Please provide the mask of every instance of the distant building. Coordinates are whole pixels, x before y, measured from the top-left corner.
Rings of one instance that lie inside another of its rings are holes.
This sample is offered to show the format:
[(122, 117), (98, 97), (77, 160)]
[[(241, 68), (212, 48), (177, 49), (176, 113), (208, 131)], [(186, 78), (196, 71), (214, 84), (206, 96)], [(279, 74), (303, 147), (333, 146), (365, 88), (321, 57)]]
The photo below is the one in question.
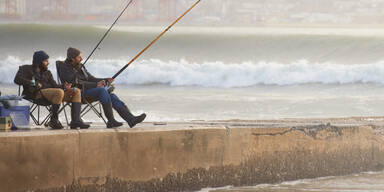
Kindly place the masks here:
[(26, 13), (26, 0), (0, 0), (0, 17), (3, 18), (12, 18), (10, 19), (20, 18), (24, 17)]
[[(221, 25), (232, 24), (241, 25), (286, 24), (371, 24), (373, 25), (380, 24), (384, 16), (384, 0), (208, 0), (206, 1), (201, 1), (199, 5), (182, 20), (184, 24)], [(0, 19), (4, 20), (6, 19), (32, 21), (52, 21), (59, 20), (65, 22), (110, 22), (115, 18), (130, 0), (0, 0)], [(197, 0), (134, 0), (121, 19), (121, 22), (147, 24), (155, 24), (161, 22), (168, 23), (180, 15), (192, 5)]]

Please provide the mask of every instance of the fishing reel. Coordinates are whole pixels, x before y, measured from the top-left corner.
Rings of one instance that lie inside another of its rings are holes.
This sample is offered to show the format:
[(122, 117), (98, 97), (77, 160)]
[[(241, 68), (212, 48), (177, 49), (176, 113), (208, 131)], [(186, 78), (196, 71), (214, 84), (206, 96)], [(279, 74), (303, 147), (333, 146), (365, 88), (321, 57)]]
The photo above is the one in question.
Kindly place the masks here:
[(113, 84), (112, 84), (108, 81), (106, 81), (105, 84), (105, 86), (104, 86), (106, 90), (110, 93), (112, 93), (113, 92), (115, 88)]

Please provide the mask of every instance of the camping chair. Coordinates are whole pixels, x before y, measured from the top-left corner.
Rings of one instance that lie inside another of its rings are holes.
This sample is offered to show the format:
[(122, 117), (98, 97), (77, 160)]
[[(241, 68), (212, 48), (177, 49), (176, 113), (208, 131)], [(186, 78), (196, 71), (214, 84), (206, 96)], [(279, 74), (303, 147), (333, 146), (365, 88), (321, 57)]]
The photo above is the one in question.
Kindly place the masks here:
[[(25, 97), (22, 97), (26, 100), (27, 100), (32, 103), (32, 106), (30, 108), (30, 113), (29, 113), (32, 120), (34, 121), (35, 125), (41, 126), (42, 125), (46, 125), (52, 115), (51, 106), (52, 105), (50, 102), (43, 98), (38, 99), (34, 99)], [(49, 113), (44, 117), (42, 117), (42, 109), (44, 109)], [(22, 96), (21, 93), (21, 85), (19, 85), (18, 96)], [(63, 107), (58, 111), (59, 115), (64, 109), (64, 107)]]
[[(88, 114), (88, 112), (92, 110), (96, 115), (97, 116), (102, 119), (105, 124), (107, 124), (107, 122), (103, 116), (102, 113), (102, 108), (101, 104), (97, 99), (88, 97), (84, 97), (83, 91), (84, 89), (83, 87), (82, 92), (82, 104), (86, 106), (81, 110), (80, 115), (81, 118), (87, 114)], [(56, 61), (57, 79), (58, 83), (62, 84), (62, 81), (61, 76), (59, 72), (60, 70), (60, 66), (65, 63), (62, 61)], [(71, 106), (71, 103), (67, 101), (66, 106)], [(64, 112), (67, 119), (67, 117), (66, 112), (64, 107)], [(68, 124), (68, 119), (67, 122)]]

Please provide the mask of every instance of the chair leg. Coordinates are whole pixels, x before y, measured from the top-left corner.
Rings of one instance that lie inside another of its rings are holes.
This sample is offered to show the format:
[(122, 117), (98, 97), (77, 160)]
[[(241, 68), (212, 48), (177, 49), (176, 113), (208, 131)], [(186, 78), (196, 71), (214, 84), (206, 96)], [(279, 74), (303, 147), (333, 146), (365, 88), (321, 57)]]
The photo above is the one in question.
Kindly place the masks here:
[(107, 123), (103, 117), (103, 116), (100, 111), (101, 110), (98, 111), (95, 107), (98, 103), (94, 104), (95, 105), (91, 104), (90, 103), (90, 107), (94, 113), (96, 113), (97, 116), (103, 120), (106, 125)]
[[(92, 109), (96, 114), (98, 117), (102, 119), (105, 124), (107, 124), (107, 122), (103, 116), (102, 110), (100, 102), (95, 103), (97, 104), (91, 105)], [(96, 109), (97, 105), (99, 108), (99, 110)]]
[[(70, 103), (64, 104), (65, 103), (61, 104), (64, 105), (58, 110), (58, 114), (60, 114), (63, 110), (64, 112), (67, 124), (68, 126), (69, 124), (67, 116), (65, 109), (69, 104)], [(51, 118), (53, 114), (52, 115), (51, 107), (46, 107), (49, 112), (50, 112), (41, 124), (47, 124), (49, 119)]]
[(99, 118), (101, 118), (107, 126), (107, 122), (103, 116), (102, 111), (101, 105), (100, 102), (96, 104), (99, 105), (99, 111), (98, 111), (95, 109), (94, 108), (96, 114), (97, 111), (98, 113)]
[[(105, 124), (107, 124), (107, 122), (103, 116), (102, 113), (100, 102), (98, 102), (95, 104), (89, 103), (87, 100), (86, 103), (87, 104), (85, 108), (83, 109), (81, 113), (81, 117), (82, 117), (86, 114), (91, 110), (100, 118), (102, 119)], [(96, 109), (97, 105), (99, 105), (99, 110)]]
[(39, 122), (38, 121), (34, 115), (35, 114), (33, 114), (37, 107), (37, 105), (36, 104), (32, 104), (30, 114), (30, 116), (36, 125), (38, 125)]
[[(42, 125), (46, 125), (49, 121), (52, 116), (52, 111), (50, 106), (44, 106), (47, 111), (49, 112), (47, 116), (43, 119), (40, 118), (41, 114), (40, 105), (33, 103), (31, 106), (30, 112), (29, 114), (31, 118), (35, 124), (36, 125), (40, 126)], [(70, 104), (68, 102), (67, 104), (63, 104), (63, 105), (58, 112), (60, 114), (63, 110), (65, 111), (65, 108), (66, 107)], [(66, 116), (67, 124), (69, 125), (68, 119), (66, 113), (66, 111), (65, 113), (65, 118)], [(36, 111), (38, 113), (35, 115)]]
[(38, 118), (38, 125), (40, 126), (41, 125), (40, 122), (40, 106), (37, 106), (38, 110), (38, 114), (37, 114), (38, 116), (37, 120)]
[(45, 123), (45, 119), (42, 121), (40, 121), (40, 112), (41, 114), (40, 106), (36, 104), (37, 112), (37, 118), (35, 122), (36, 125), (40, 126), (44, 124)]
[(100, 102), (98, 102), (100, 116), (106, 125), (107, 125), (107, 122), (103, 116), (102, 112), (103, 110)]
[(63, 106), (61, 110), (59, 110), (59, 114), (63, 109), (64, 111), (64, 113), (67, 125), (69, 125), (69, 123), (67, 115), (65, 108), (68, 106), (70, 106), (70, 103), (65, 103), (67, 104), (62, 103)]
[(47, 124), (50, 119), (52, 115), (52, 112), (51, 107), (45, 106), (46, 109), (49, 113), (40, 124), (41, 125), (47, 125)]
[(92, 109), (88, 106), (91, 104), (88, 104), (88, 105), (83, 108), (85, 109), (82, 109), (80, 115), (81, 113), (81, 117), (82, 117), (90, 111)]
[(46, 116), (43, 120), (40, 125), (44, 125), (42, 124), (46, 125), (47, 122), (48, 124), (48, 120), (49, 121), (51, 116), (53, 115), (50, 114)]

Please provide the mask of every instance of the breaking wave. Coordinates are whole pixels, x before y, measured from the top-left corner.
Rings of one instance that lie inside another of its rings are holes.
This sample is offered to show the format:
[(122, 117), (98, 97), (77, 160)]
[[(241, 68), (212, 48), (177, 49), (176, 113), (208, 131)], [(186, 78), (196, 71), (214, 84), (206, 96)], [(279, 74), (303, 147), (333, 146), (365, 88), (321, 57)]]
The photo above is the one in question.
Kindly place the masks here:
[[(343, 84), (366, 83), (384, 84), (384, 61), (370, 64), (366, 64), (346, 65), (330, 63), (311, 63), (305, 60), (301, 60), (286, 64), (285, 63), (263, 62), (253, 63), (255, 62), (232, 63), (214, 62), (192, 63), (185, 60), (164, 62), (156, 59), (142, 60), (134, 63), (123, 73), (116, 80), (116, 84), (143, 85), (163, 84), (171, 86), (190, 86), (213, 87), (223, 87), (227, 88), (238, 87), (248, 87), (258, 85), (280, 85), (313, 84)], [(88, 70), (97, 77), (105, 77), (112, 76), (123, 66), (127, 63), (128, 60), (94, 60), (87, 64)], [(0, 61), (0, 83), (12, 83), (15, 74), (19, 66), (30, 62), (12, 56), (10, 56), (6, 59)], [(56, 71), (54, 68), (54, 64), (55, 59), (51, 59), (50, 69), (55, 77)]]

